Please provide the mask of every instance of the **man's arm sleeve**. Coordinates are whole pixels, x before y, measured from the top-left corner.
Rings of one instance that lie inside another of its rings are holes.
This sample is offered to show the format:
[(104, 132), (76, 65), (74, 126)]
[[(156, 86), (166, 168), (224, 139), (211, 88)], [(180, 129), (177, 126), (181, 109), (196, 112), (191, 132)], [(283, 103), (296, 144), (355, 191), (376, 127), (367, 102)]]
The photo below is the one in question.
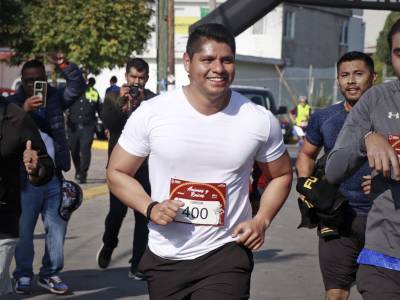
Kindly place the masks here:
[(31, 183), (34, 185), (41, 185), (45, 184), (50, 181), (54, 174), (55, 167), (52, 159), (47, 153), (46, 148), (44, 142), (43, 142), (35, 124), (28, 114), (26, 114), (24, 119), (22, 129), (21, 127), (23, 133), (21, 143), (22, 152), (26, 149), (26, 141), (31, 140), (32, 144), (32, 149), (38, 151), (39, 160), (38, 161), (38, 166), (37, 181)]
[(83, 94), (85, 87), (85, 81), (83, 77), (80, 69), (73, 63), (69, 63), (68, 67), (61, 72), (63, 76), (66, 80), (66, 87), (63, 91), (62, 100), (63, 98), (63, 106), (64, 110), (71, 106), (79, 97), (79, 96)]
[(342, 129), (339, 134), (334, 147), (330, 153), (329, 153), (325, 169), (327, 180), (332, 183), (338, 183), (353, 174), (366, 159), (366, 152), (364, 138), (365, 134), (371, 130), (372, 128), (371, 114), (369, 108), (370, 99), (369, 99), (367, 94), (364, 94), (357, 104), (352, 109), (348, 116)]
[(114, 92), (109, 92), (106, 96), (104, 102), (102, 106), (101, 114), (100, 116), (105, 128), (111, 131), (122, 131), (126, 120), (126, 116), (121, 110), (118, 100), (119, 96)]

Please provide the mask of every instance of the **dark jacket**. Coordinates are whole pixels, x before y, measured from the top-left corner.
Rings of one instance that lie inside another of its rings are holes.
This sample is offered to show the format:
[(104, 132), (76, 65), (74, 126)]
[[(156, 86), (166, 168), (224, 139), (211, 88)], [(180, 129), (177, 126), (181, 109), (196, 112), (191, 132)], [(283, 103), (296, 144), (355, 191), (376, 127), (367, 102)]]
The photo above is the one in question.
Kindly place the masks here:
[[(78, 101), (74, 102), (70, 107), (67, 112), (67, 124), (69, 128), (74, 132), (79, 125), (86, 126), (95, 126), (97, 119), (96, 113), (100, 116), (100, 108), (101, 104), (100, 101), (100, 97), (97, 97), (97, 99), (87, 99), (90, 97), (86, 97), (86, 92), (80, 96)], [(87, 86), (86, 90), (89, 88)]]
[[(53, 138), (55, 150), (55, 164), (58, 170), (69, 171), (71, 164), (69, 150), (66, 137), (63, 111), (67, 109), (83, 93), (85, 86), (85, 82), (79, 69), (75, 64), (70, 63), (68, 67), (61, 73), (67, 79), (67, 84), (65, 89), (57, 89), (48, 85), (47, 98), (47, 102), (45, 110), (45, 117), (43, 120), (36, 112), (30, 112), (29, 114), (34, 120), (38, 128)], [(21, 85), (16, 94), (9, 96), (7, 100), (20, 106), (22, 106), (27, 97)]]
[[(129, 118), (130, 114), (122, 112), (121, 108), (124, 104), (124, 99), (119, 96), (119, 92), (112, 91), (106, 94), (102, 110), (101, 118), (105, 128), (110, 131), (110, 135), (108, 151), (109, 157), (113, 149), (117, 143), (120, 136), (128, 118)], [(147, 100), (157, 95), (146, 88), (144, 92), (145, 100)]]
[(14, 237), (18, 237), (18, 225), (21, 208), (20, 207), (20, 177), (19, 172), (22, 159), (22, 155), (25, 149), (27, 140), (31, 140), (33, 149), (38, 150), (39, 158), (40, 172), (39, 181), (34, 184), (37, 185), (46, 183), (53, 177), (54, 165), (52, 159), (47, 155), (45, 146), (33, 121), (28, 115), (17, 106), (13, 104), (8, 104), (4, 98), (0, 97), (0, 106), (5, 104), (6, 110), (2, 124), (0, 135), (0, 239)]

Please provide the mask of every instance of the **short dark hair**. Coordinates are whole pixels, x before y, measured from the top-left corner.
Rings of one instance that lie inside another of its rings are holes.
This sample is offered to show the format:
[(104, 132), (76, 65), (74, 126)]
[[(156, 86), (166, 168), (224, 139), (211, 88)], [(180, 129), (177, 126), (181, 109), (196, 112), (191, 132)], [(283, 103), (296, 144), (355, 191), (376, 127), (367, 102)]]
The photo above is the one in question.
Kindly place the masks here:
[(88, 85), (90, 86), (94, 86), (96, 83), (96, 81), (94, 77), (90, 77), (88, 80)]
[(112, 83), (116, 83), (117, 81), (117, 77), (113, 75), (110, 79), (110, 80)]
[(371, 73), (374, 73), (374, 63), (371, 57), (368, 55), (362, 52), (356, 51), (352, 51), (346, 53), (341, 57), (337, 63), (337, 72), (339, 72), (340, 65), (345, 62), (347, 62), (357, 60), (362, 60), (366, 64), (368, 68)]
[(393, 35), (399, 32), (400, 32), (400, 19), (398, 19), (392, 26), (387, 36), (387, 37), (389, 48), (390, 53), (392, 49), (392, 45)]
[(201, 46), (201, 42), (206, 39), (214, 40), (214, 41), (222, 43), (226, 43), (231, 49), (235, 56), (236, 50), (235, 39), (233, 35), (226, 27), (221, 24), (215, 23), (209, 23), (207, 24), (203, 24), (196, 27), (190, 34), (187, 43), (186, 48), (186, 52), (191, 59), (196, 52), (200, 51)]
[(129, 73), (130, 69), (133, 68), (140, 72), (146, 71), (147, 76), (149, 73), (149, 66), (147, 62), (141, 58), (132, 58), (128, 60), (126, 67), (126, 73)]
[(45, 74), (45, 67), (42, 61), (35, 59), (32, 60), (28, 61), (23, 64), (21, 71), (21, 76), (22, 76), (25, 69), (34, 68), (38, 68), (42, 69)]

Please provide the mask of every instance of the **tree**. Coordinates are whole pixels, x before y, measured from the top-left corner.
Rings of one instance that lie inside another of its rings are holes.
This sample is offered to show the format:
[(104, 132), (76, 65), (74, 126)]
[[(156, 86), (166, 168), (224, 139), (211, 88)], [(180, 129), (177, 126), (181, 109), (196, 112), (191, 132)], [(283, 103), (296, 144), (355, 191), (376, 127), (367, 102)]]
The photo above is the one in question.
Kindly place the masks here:
[(13, 46), (17, 53), (15, 60), (20, 61), (30, 57), (45, 56), (49, 53), (56, 51), (62, 52), (71, 60), (82, 66), (83, 70), (88, 73), (98, 74), (102, 68), (111, 68), (124, 65), (126, 61), (134, 52), (139, 53), (143, 51), (150, 34), (153, 29), (149, 22), (153, 12), (152, 5), (154, 0), (84, 0), (43, 0), (31, 3), (24, 10), (26, 18), (25, 23), (24, 38)]
[(393, 76), (394, 72), (391, 66), (391, 55), (387, 39), (387, 36), (392, 26), (400, 17), (400, 12), (392, 11), (387, 17), (384, 26), (383, 30), (381, 31), (377, 40), (377, 47), (376, 52), (374, 55), (374, 59), (376, 66), (376, 70), (379, 75), (382, 71), (384, 63), (387, 65), (387, 76)]

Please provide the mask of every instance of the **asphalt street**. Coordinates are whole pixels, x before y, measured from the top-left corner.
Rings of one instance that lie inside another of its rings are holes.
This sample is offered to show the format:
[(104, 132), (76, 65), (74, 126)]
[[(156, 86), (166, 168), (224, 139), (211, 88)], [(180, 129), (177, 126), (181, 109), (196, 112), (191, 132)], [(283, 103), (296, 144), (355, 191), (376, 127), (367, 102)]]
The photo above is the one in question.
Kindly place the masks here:
[[(108, 209), (108, 193), (105, 183), (106, 150), (97, 148), (93, 150), (92, 162), (88, 177), (88, 183), (83, 186), (85, 193), (85, 200), (82, 205), (71, 218), (65, 242), (65, 266), (60, 275), (70, 288), (70, 295), (61, 296), (62, 299), (99, 300), (118, 299), (148, 299), (146, 282), (128, 278), (129, 257), (131, 252), (134, 221), (133, 213), (128, 213), (119, 236), (119, 246), (115, 249), (110, 266), (105, 270), (99, 270), (96, 261), (96, 254), (101, 244), (101, 239), (104, 228), (104, 219)], [(289, 198), (267, 232), (266, 241), (262, 248), (254, 253), (255, 268), (252, 275), (251, 290), (251, 299), (259, 300), (263, 299), (278, 300), (317, 300), (324, 299), (324, 291), (319, 269), (317, 250), (317, 238), (315, 230), (297, 229), (300, 217), (297, 206), (297, 195), (293, 188)], [(40, 220), (35, 231), (35, 250), (34, 273), (38, 274), (44, 243), (44, 231)], [(27, 296), (16, 295), (1, 297), (1, 299), (31, 299), (38, 300), (53, 299), (61, 297), (49, 293), (34, 282), (33, 293)], [(350, 300), (361, 300), (360, 296), (353, 286)], [(295, 147), (289, 147), (290, 156), (295, 157), (297, 151)], [(66, 177), (72, 179), (75, 171), (71, 170)]]

